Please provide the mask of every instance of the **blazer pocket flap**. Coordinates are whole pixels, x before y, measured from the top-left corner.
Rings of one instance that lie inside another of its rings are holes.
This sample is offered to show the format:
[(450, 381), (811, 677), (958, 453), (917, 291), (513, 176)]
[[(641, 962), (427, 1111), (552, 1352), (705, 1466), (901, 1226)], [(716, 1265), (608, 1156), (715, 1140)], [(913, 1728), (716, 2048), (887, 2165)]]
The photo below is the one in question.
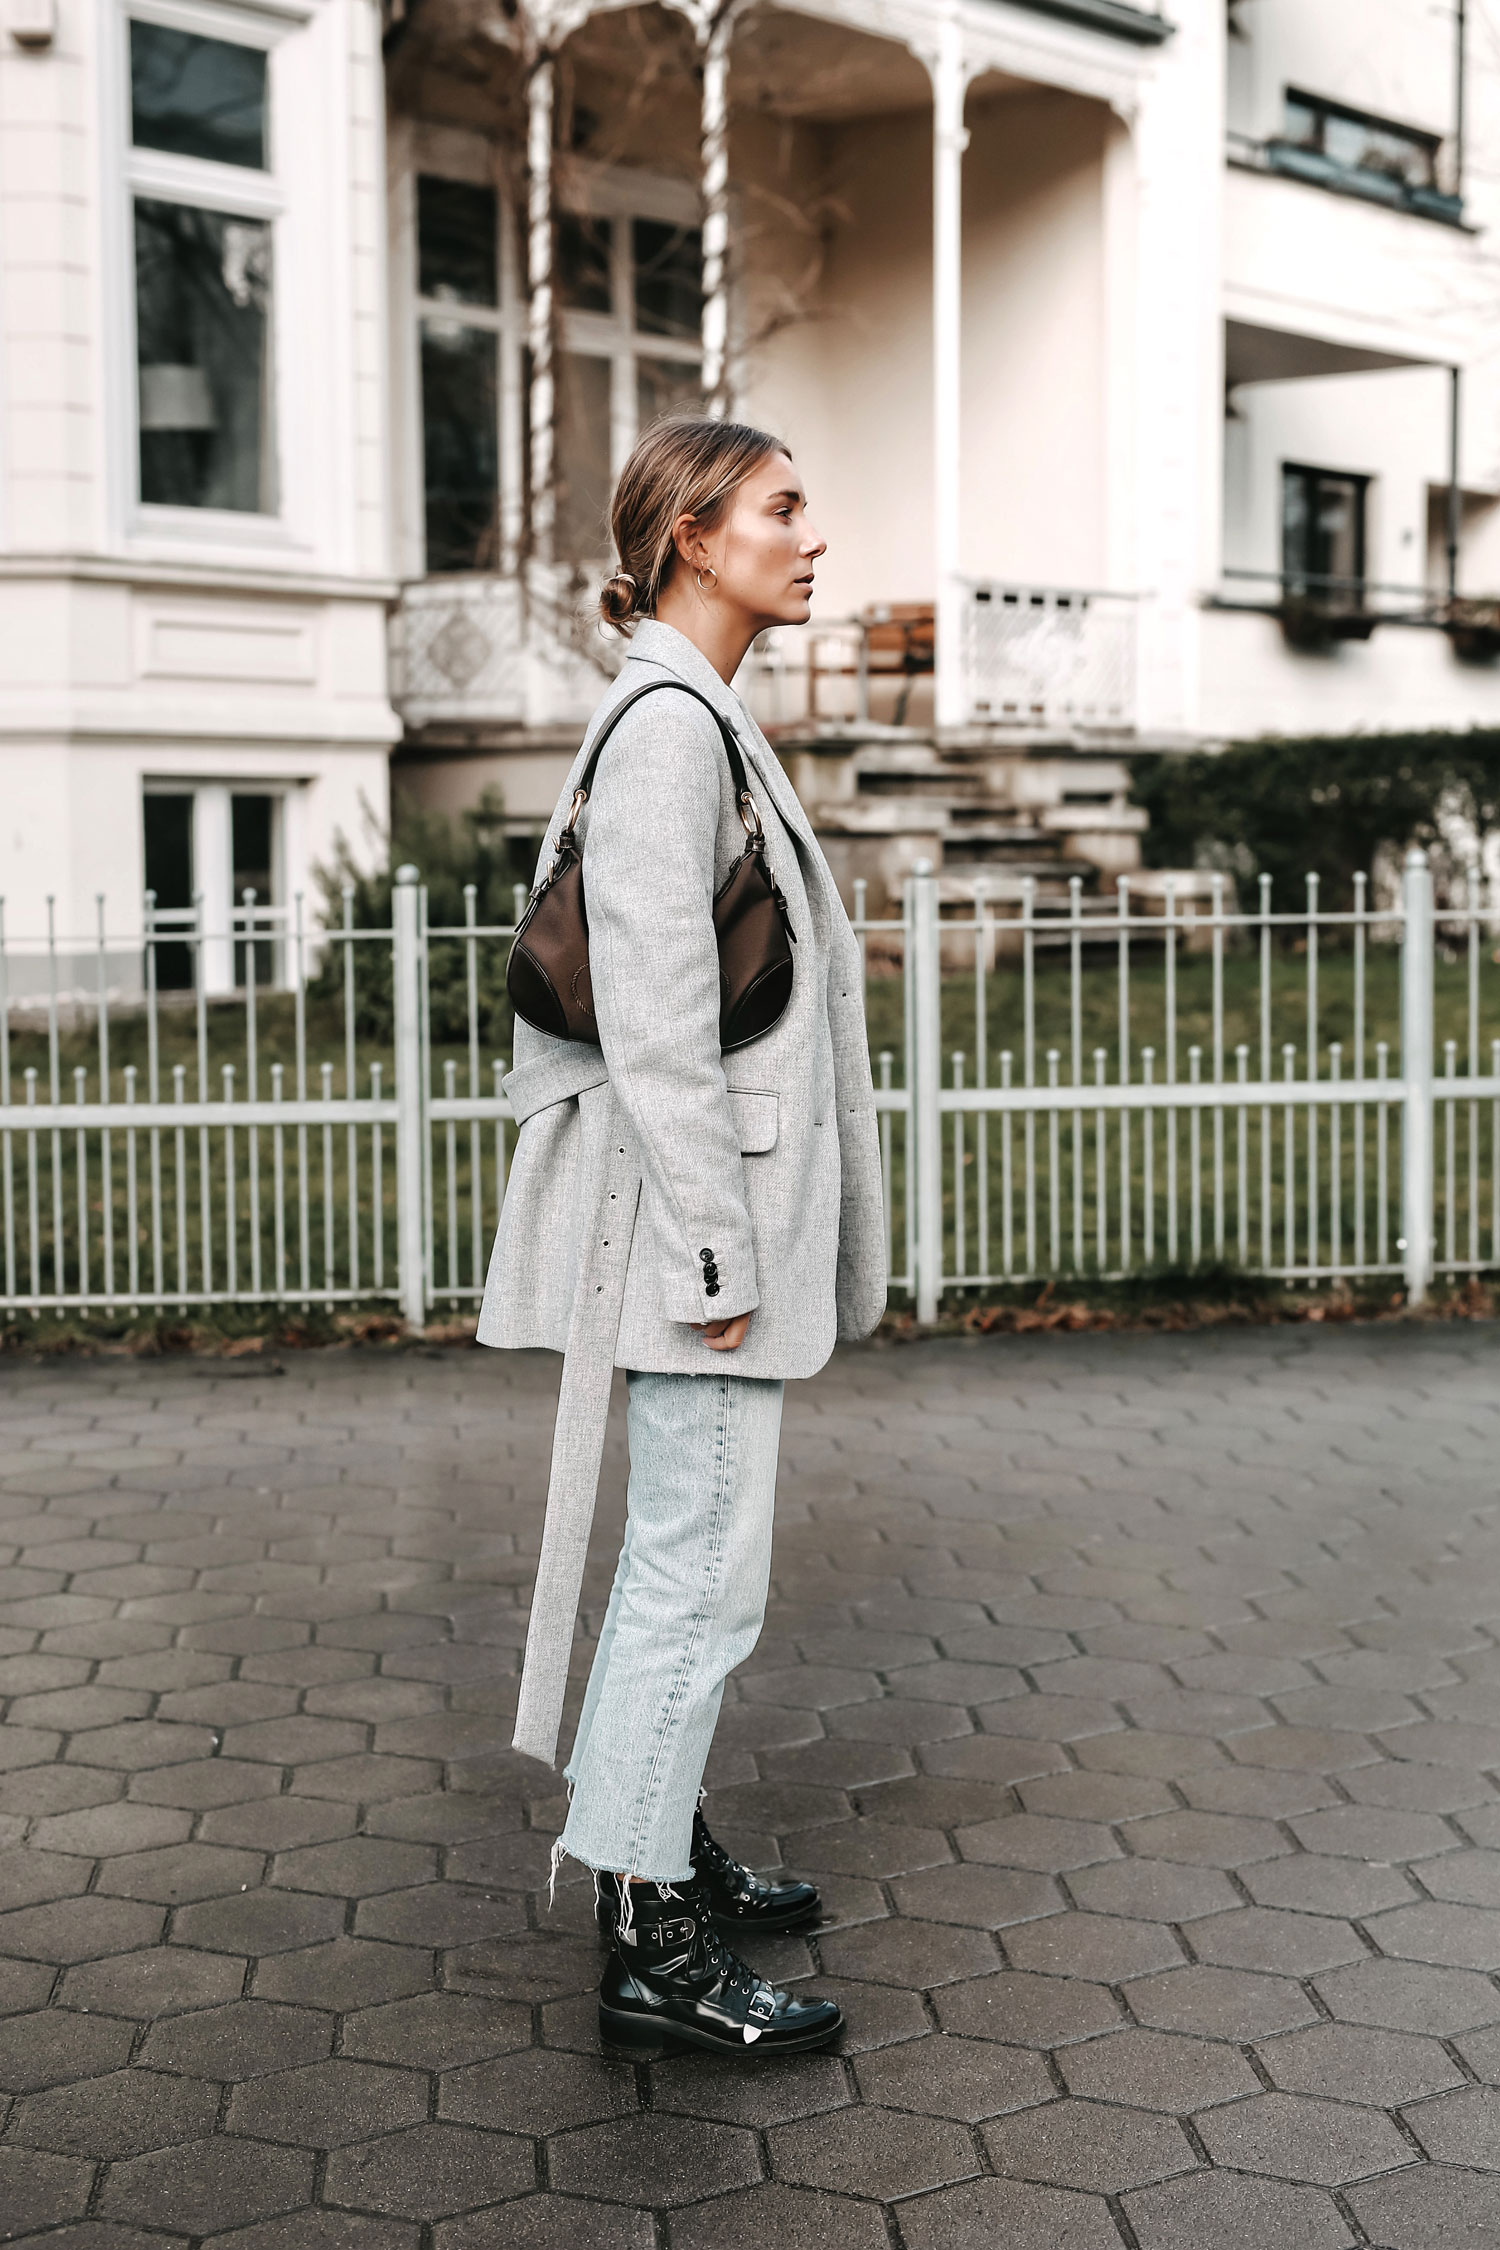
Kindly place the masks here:
[(502, 1081), (502, 1089), (518, 1126), (542, 1109), (577, 1095), (608, 1080), (608, 1073), (601, 1051), (576, 1042), (515, 1067)]
[(776, 1143), (778, 1132), (778, 1096), (775, 1092), (729, 1088), (729, 1099), (739, 1136), (741, 1153), (758, 1153), (770, 1150)]

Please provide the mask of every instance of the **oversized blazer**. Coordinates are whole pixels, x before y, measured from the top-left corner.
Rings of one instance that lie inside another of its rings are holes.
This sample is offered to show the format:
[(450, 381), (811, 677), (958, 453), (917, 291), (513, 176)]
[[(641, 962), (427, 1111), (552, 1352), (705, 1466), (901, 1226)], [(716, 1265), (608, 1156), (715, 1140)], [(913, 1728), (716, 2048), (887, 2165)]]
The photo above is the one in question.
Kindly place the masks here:
[[(545, 873), (599, 724), (622, 698), (650, 680), (686, 682), (734, 727), (795, 937), (792, 999), (778, 1024), (758, 1042), (725, 1057), (718, 1046), (720, 983), (711, 904), (746, 842), (721, 736), (712, 716), (691, 696), (658, 691), (628, 712), (605, 748), (580, 825), (598, 1047), (556, 1039), (518, 1020), (506, 1095), (520, 1125), (479, 1319), (478, 1341), (497, 1347), (539, 1346), (565, 1352), (547, 1515), (515, 1738), (518, 1747), (552, 1760), (602, 1447), (611, 1368), (787, 1379), (815, 1373), (839, 1339), (868, 1335), (885, 1305), (887, 1272), (878, 1135), (865, 1029), (861, 955), (830, 872), (790, 781), (740, 700), (686, 636), (654, 619), (639, 624), (620, 675), (603, 696), (559, 799), (537, 865)], [(747, 1339), (733, 1355), (712, 1352), (693, 1324), (752, 1311)]]

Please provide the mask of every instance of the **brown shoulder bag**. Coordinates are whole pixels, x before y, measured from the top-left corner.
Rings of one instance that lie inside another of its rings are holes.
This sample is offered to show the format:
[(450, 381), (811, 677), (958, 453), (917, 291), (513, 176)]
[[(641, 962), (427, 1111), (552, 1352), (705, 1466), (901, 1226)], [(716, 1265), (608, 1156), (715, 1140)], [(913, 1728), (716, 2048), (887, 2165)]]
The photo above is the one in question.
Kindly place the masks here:
[(793, 933), (784, 897), (766, 861), (764, 834), (733, 728), (708, 699), (684, 683), (653, 680), (626, 697), (609, 716), (595, 743), (558, 838), (554, 859), (518, 925), (507, 968), (507, 991), (517, 1014), (534, 1027), (557, 1038), (599, 1044), (591, 987), (582, 847), (575, 830), (606, 741), (625, 714), (646, 695), (669, 687), (694, 696), (714, 717), (721, 734), (747, 839), (743, 852), (713, 901), (712, 915), (720, 962), (720, 1049), (727, 1054), (767, 1034), (783, 1014), (791, 996)]

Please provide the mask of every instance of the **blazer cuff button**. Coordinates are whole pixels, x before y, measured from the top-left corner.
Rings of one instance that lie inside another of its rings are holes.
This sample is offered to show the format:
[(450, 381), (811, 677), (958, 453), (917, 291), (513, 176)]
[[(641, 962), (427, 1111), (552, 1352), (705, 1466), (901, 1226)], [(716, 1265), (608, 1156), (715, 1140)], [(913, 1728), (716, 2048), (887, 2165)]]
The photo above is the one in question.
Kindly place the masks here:
[(719, 1295), (719, 1284), (716, 1282), (710, 1282), (705, 1284), (705, 1295), (711, 1298)]

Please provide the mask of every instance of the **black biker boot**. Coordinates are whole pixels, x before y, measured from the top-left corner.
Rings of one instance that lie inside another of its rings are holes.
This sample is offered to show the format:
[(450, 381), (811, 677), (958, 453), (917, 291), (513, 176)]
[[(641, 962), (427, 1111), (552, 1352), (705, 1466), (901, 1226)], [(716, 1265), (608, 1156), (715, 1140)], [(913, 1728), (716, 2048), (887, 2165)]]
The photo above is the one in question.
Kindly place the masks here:
[[(733, 1859), (712, 1836), (699, 1809), (694, 1816), (691, 1852), (694, 1880), (706, 1887), (713, 1915), (720, 1924), (744, 1932), (776, 1933), (806, 1923), (820, 1909), (819, 1891), (809, 1882), (791, 1879), (780, 1880), (756, 1874)], [(614, 1934), (619, 1908), (619, 1878), (601, 1874), (597, 1887), (597, 1921), (600, 1932), (608, 1938)]]
[(834, 2001), (797, 1998), (764, 1982), (729, 1950), (718, 1933), (705, 1887), (696, 1880), (686, 1885), (632, 1883), (600, 1987), (599, 2014), (601, 2041), (608, 2051), (640, 2057), (683, 2045), (739, 2055), (799, 2052), (827, 2045), (843, 2027), (842, 2012)]

